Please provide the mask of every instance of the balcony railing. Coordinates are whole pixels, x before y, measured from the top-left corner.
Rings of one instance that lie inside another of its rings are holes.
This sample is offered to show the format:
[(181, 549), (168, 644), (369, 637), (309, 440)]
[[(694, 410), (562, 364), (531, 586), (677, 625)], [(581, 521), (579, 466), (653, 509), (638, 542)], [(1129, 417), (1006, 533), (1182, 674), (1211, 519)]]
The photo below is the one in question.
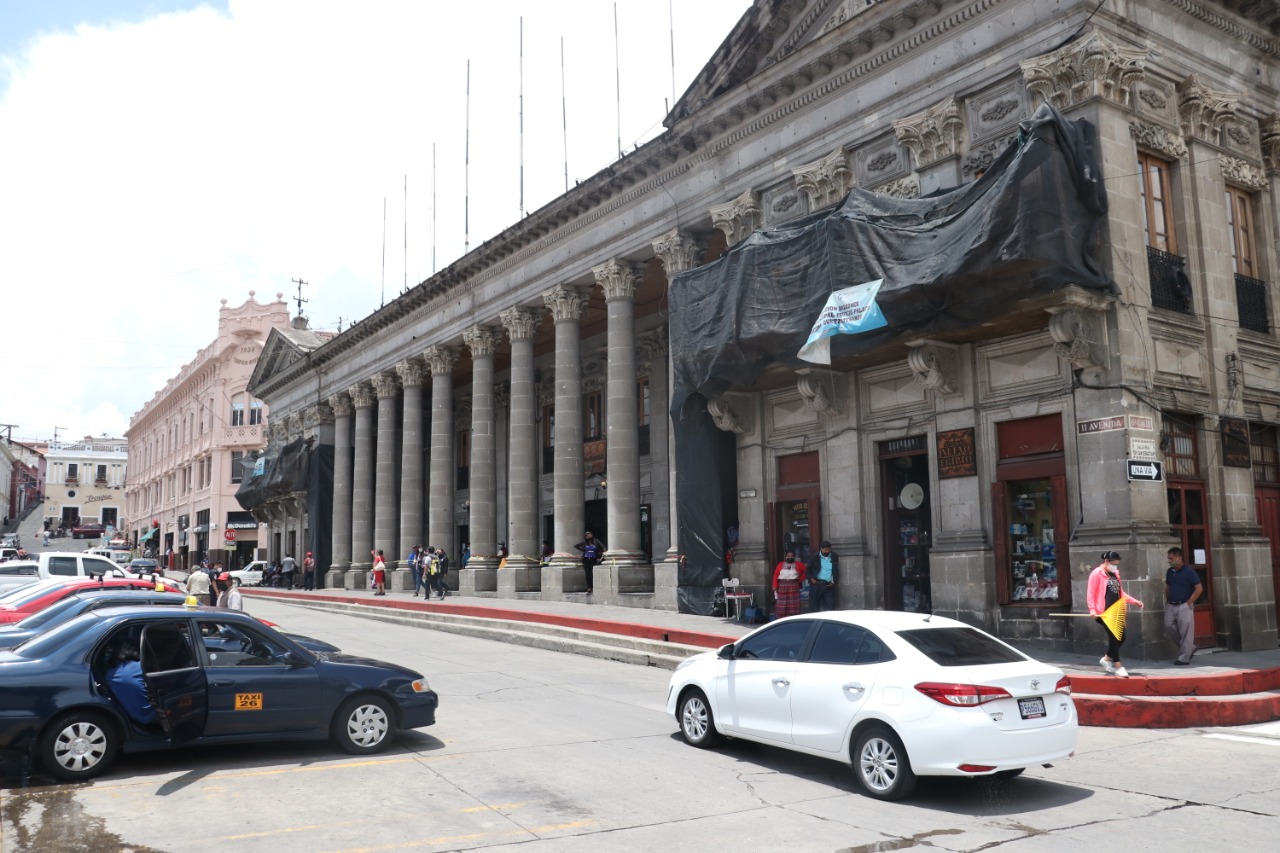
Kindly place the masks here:
[(1239, 324), (1242, 328), (1264, 333), (1270, 333), (1268, 302), (1268, 288), (1266, 282), (1238, 274), (1235, 274), (1235, 283)]
[(258, 445), (261, 441), (263, 436), (262, 427), (257, 425), (239, 426), (229, 426), (223, 427), (223, 438), (222, 442), (223, 446), (248, 445)]
[(1185, 258), (1152, 247), (1148, 247), (1148, 263), (1152, 302), (1155, 307), (1187, 314), (1193, 314), (1191, 282), (1185, 270)]

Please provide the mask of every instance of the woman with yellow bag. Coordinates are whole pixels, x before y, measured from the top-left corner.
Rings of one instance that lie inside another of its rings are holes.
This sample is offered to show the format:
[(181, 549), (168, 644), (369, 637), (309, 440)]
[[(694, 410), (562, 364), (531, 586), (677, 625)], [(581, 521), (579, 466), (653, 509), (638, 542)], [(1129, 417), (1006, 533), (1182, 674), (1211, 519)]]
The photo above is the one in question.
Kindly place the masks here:
[(1120, 659), (1120, 647), (1123, 643), (1125, 616), (1127, 604), (1132, 603), (1142, 609), (1143, 603), (1124, 592), (1119, 573), (1120, 553), (1108, 550), (1101, 555), (1102, 562), (1091, 573), (1088, 581), (1087, 600), (1090, 614), (1103, 626), (1108, 638), (1107, 652), (1099, 661), (1106, 672), (1124, 678), (1130, 677)]

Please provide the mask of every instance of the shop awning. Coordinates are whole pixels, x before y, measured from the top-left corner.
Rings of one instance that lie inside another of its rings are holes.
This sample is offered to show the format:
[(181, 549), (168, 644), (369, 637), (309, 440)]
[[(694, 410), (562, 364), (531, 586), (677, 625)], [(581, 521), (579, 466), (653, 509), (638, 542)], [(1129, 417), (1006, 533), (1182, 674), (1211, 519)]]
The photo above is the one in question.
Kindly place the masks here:
[(158, 532), (158, 528), (153, 527), (140, 535), (138, 541), (141, 542), (146, 541), (155, 536)]

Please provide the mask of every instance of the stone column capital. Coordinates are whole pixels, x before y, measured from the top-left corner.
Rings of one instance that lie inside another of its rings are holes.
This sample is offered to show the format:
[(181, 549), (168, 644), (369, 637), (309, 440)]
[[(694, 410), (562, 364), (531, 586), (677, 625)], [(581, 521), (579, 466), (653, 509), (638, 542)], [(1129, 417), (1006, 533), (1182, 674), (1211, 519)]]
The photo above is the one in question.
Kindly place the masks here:
[(955, 345), (939, 341), (926, 339), (916, 339), (907, 342), (908, 349), (907, 360), (917, 382), (921, 387), (944, 395), (956, 393), (959, 389), (956, 353), (958, 349)]
[(636, 371), (637, 377), (647, 376), (652, 372), (653, 364), (663, 356), (667, 348), (668, 332), (666, 326), (660, 326), (638, 335), (636, 339)]
[(287, 431), (288, 435), (297, 436), (301, 436), (303, 432), (303, 416), (301, 412), (294, 412), (289, 415), (287, 419)]
[(479, 358), (494, 357), (496, 346), (500, 339), (500, 332), (491, 326), (477, 325), (467, 328), (463, 333), (463, 339), (470, 352), (473, 359)]
[(395, 365), (395, 371), (399, 378), (403, 388), (420, 387), (425, 381), (426, 372), (424, 364), (416, 359), (408, 359)]
[(542, 312), (538, 310), (517, 306), (506, 310), (500, 314), (500, 319), (506, 330), (511, 341), (532, 340), (541, 322)]
[(692, 236), (681, 232), (677, 229), (673, 229), (652, 243), (655, 254), (662, 262), (668, 278), (697, 266), (700, 258), (706, 253), (706, 243)]
[(1280, 172), (1280, 113), (1273, 113), (1261, 122), (1261, 145), (1264, 164), (1268, 172)]
[(271, 424), (268, 430), (269, 440), (273, 441), (282, 442), (286, 440), (288, 431), (287, 421), (287, 417), (280, 417)]
[(843, 147), (836, 149), (821, 159), (801, 166), (793, 171), (797, 188), (808, 197), (812, 209), (816, 209), (836, 203), (848, 194), (854, 183), (854, 174), (849, 165), (848, 158)]
[(368, 408), (372, 406), (376, 399), (372, 385), (366, 381), (362, 381), (352, 386), (348, 391), (354, 408), (359, 409)]
[(303, 416), (304, 426), (308, 428), (313, 428), (322, 424), (329, 424), (334, 422), (335, 414), (331, 406), (326, 403), (319, 403), (308, 406), (304, 411)]
[(559, 284), (544, 292), (542, 296), (556, 323), (567, 321), (578, 321), (588, 303), (588, 292), (584, 289), (573, 285)]
[(892, 122), (897, 140), (912, 153), (917, 171), (926, 168), (941, 160), (958, 155), (964, 134), (964, 122), (956, 97), (952, 95), (920, 113)]
[(349, 417), (353, 412), (352, 397), (346, 392), (340, 392), (329, 397), (328, 402), (336, 417)]
[(426, 349), (422, 354), (433, 377), (451, 374), (454, 367), (459, 357), (459, 350), (455, 347), (444, 345), (436, 345)]
[(709, 212), (713, 221), (713, 226), (725, 234), (728, 246), (732, 246), (744, 239), (762, 225), (762, 214), (757, 193), (748, 188), (743, 194), (728, 203), (710, 208)]
[(1218, 145), (1223, 127), (1236, 119), (1236, 111), (1242, 95), (1237, 92), (1220, 92), (1208, 89), (1197, 74), (1193, 73), (1177, 85), (1179, 121), (1184, 137), (1200, 139)]
[(1092, 97), (1102, 97), (1122, 106), (1130, 106), (1132, 85), (1146, 76), (1146, 62), (1152, 58), (1148, 49), (1118, 45), (1093, 27), (1081, 37), (1059, 49), (1019, 63), (1027, 86), (1032, 95), (1060, 110), (1076, 105)]
[(394, 372), (390, 371), (382, 371), (371, 377), (371, 381), (375, 394), (378, 399), (387, 399), (396, 396), (399, 390), (399, 382)]
[(611, 259), (593, 268), (593, 274), (598, 284), (602, 287), (607, 302), (633, 299), (643, 271), (638, 265), (616, 259)]

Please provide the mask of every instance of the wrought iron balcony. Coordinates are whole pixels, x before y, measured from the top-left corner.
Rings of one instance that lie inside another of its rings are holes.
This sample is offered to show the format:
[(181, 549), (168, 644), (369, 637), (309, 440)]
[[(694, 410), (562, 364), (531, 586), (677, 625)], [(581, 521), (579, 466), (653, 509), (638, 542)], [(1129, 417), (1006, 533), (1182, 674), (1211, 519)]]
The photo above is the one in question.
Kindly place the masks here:
[(1235, 284), (1239, 324), (1242, 328), (1264, 333), (1270, 333), (1269, 312), (1268, 308), (1269, 298), (1267, 282), (1237, 274), (1235, 274)]
[(1149, 246), (1147, 250), (1152, 302), (1155, 307), (1187, 314), (1193, 314), (1192, 290), (1190, 280), (1185, 270), (1185, 258)]

